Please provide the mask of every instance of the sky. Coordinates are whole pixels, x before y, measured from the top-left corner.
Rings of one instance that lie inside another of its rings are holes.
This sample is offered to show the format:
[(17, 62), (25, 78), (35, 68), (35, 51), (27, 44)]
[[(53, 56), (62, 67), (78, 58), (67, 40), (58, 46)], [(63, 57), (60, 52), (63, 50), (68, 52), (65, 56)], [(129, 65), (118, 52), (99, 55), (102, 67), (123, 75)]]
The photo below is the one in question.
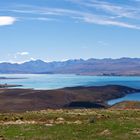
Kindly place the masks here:
[(70, 59), (79, 59), (100, 58), (98, 59), (107, 58), (134, 57), (140, 57), (140, 0), (0, 0), (0, 62), (14, 62), (21, 63), (27, 61), (39, 59), (50, 62), (51, 61), (64, 61)]

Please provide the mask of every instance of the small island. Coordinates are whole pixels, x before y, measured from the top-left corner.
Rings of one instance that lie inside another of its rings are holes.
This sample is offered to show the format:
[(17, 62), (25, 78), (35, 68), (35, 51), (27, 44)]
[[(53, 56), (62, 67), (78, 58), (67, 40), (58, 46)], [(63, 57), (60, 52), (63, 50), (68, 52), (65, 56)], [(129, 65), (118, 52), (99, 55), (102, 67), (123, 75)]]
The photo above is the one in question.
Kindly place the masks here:
[(6, 84), (0, 84), (0, 88), (6, 88), (17, 87), (21, 87), (23, 85), (15, 85), (11, 84), (13, 85), (9, 84), (5, 83)]
[(14, 80), (19, 79), (28, 79), (25, 77), (0, 77), (0, 80), (11, 80), (16, 79)]

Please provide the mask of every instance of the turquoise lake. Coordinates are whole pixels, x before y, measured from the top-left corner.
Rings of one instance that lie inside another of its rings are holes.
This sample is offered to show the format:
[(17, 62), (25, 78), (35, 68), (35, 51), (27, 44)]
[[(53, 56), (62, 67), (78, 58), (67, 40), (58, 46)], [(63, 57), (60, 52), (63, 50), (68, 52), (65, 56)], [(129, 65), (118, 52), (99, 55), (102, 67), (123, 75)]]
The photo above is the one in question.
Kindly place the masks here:
[[(17, 78), (25, 78), (23, 79), (8, 79), (0, 80), (0, 84), (5, 84), (3, 83), (12, 84), (19, 84), (24, 86), (20, 88), (26, 88), (43, 89), (56, 89), (65, 87), (80, 86), (92, 86), (111, 85), (122, 85), (140, 89), (140, 77), (136, 76), (130, 76), (132, 77), (126, 76), (85, 76), (78, 75), (60, 74), (0, 74), (0, 77)], [(140, 101), (140, 93), (138, 93), (134, 94), (128, 95), (122, 98), (113, 100), (108, 102), (111, 105), (118, 102), (128, 100), (133, 100)]]

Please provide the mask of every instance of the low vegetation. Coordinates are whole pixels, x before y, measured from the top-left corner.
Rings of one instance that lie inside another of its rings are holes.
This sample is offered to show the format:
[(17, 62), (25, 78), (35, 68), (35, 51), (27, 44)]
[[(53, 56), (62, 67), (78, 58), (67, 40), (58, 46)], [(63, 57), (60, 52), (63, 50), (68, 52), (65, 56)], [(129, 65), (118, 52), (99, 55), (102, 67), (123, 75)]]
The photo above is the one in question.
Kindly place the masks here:
[(20, 113), (4, 113), (0, 114), (0, 140), (122, 140), (126, 139), (133, 140), (140, 140), (140, 110), (116, 110), (112, 109), (104, 110), (87, 109), (83, 109), (61, 110), (63, 109), (56, 110), (52, 110), (48, 109), (48, 110)]

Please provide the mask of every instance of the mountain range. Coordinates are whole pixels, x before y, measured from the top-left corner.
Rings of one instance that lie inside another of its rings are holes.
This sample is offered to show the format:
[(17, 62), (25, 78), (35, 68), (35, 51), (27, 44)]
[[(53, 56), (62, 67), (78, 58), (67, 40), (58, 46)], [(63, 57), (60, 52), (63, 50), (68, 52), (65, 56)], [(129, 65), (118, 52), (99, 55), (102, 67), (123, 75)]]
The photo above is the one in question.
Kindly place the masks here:
[(18, 74), (23, 73), (28, 74), (26, 73), (33, 74), (69, 74), (88, 75), (96, 75), (113, 76), (117, 75), (119, 76), (126, 75), (133, 76), (140, 75), (140, 58), (124, 58), (114, 59), (108, 58), (102, 59), (98, 59), (90, 58), (92, 59), (85, 60), (81, 59), (77, 59), (64, 61), (63, 62), (61, 61), (47, 62), (40, 60), (31, 61), (22, 63), (23, 64), (13, 63), (8, 63), (6, 62), (0, 63), (0, 73), (3, 74), (13, 74), (17, 73)]

